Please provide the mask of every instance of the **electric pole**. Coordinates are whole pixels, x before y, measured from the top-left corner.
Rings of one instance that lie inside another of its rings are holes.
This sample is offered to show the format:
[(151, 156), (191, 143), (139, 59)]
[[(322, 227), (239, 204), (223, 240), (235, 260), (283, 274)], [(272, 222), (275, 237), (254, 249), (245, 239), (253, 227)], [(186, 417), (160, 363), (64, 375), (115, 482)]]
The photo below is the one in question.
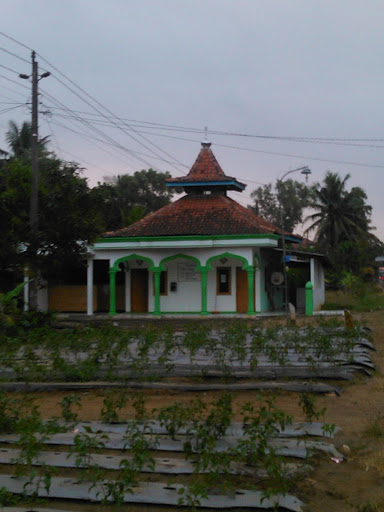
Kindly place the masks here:
[(32, 184), (30, 206), (30, 220), (31, 234), (35, 243), (38, 227), (38, 193), (39, 171), (38, 139), (38, 64), (35, 59), (36, 55), (34, 51), (32, 53), (32, 114), (31, 127), (32, 131), (31, 146), (31, 158), (32, 180)]
[(31, 77), (24, 74), (19, 74), (20, 78), (27, 79), (32, 78), (32, 101), (31, 124), (31, 165), (32, 175), (30, 205), (30, 217), (29, 221), (30, 225), (29, 268), (32, 280), (29, 290), (29, 309), (33, 311), (37, 311), (37, 297), (39, 282), (38, 251), (38, 197), (39, 175), (39, 158), (38, 135), (38, 83), (40, 79), (49, 76), (50, 72), (45, 72), (39, 78), (38, 71), (38, 64), (35, 51), (32, 51), (32, 73)]

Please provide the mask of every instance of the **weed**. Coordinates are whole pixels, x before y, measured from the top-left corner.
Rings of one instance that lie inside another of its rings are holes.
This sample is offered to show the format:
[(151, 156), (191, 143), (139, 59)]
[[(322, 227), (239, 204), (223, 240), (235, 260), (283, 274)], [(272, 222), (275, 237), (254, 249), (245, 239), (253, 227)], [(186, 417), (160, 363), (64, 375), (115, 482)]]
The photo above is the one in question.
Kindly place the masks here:
[(305, 420), (310, 423), (314, 420), (318, 420), (324, 417), (326, 410), (326, 408), (319, 410), (316, 409), (316, 402), (317, 398), (314, 394), (308, 393), (302, 393), (299, 399), (299, 406), (301, 406), (305, 417)]
[(125, 390), (119, 390), (118, 392), (114, 391), (110, 391), (105, 393), (105, 397), (103, 401), (103, 406), (101, 410), (101, 418), (103, 422), (108, 423), (117, 423), (119, 420), (119, 416), (117, 411), (122, 409), (127, 403), (128, 397)]
[(72, 394), (64, 397), (59, 404), (62, 410), (62, 415), (65, 420), (69, 422), (77, 422), (78, 418), (78, 414), (72, 410), (75, 405), (79, 409), (81, 409), (81, 404), (80, 397), (76, 395)]

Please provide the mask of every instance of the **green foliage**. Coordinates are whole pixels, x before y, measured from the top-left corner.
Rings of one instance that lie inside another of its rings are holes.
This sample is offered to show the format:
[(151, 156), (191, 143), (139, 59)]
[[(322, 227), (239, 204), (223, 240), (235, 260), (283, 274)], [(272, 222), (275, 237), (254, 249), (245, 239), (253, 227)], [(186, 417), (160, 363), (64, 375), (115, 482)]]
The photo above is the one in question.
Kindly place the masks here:
[(133, 176), (128, 174), (116, 176), (106, 183), (100, 184), (92, 190), (92, 197), (101, 205), (105, 230), (113, 230), (127, 226), (140, 219), (146, 215), (157, 210), (169, 203), (174, 192), (166, 187), (166, 179), (171, 177), (169, 173), (161, 173), (150, 169), (146, 170), (136, 171)]
[(77, 433), (74, 439), (74, 445), (71, 447), (69, 456), (74, 454), (75, 460), (75, 464), (77, 468), (85, 468), (88, 473), (90, 468), (94, 468), (92, 452), (105, 449), (105, 441), (109, 438), (106, 434), (98, 432), (93, 432), (89, 426), (84, 427), (85, 431)]
[(73, 407), (76, 406), (79, 410), (81, 407), (81, 400), (79, 396), (73, 394), (63, 397), (60, 404), (62, 411), (62, 415), (65, 420), (69, 422), (78, 422), (78, 413), (74, 412)]
[(84, 256), (87, 247), (102, 230), (100, 206), (93, 199), (85, 178), (81, 177), (81, 170), (76, 164), (63, 162), (51, 155), (40, 160), (39, 201), (39, 229), (37, 237), (33, 239), (29, 226), (29, 216), (31, 185), (31, 172), (28, 164), (13, 158), (0, 167), (0, 223), (8, 228), (3, 232), (3, 241), (0, 252), (0, 271), (11, 268), (15, 269), (23, 267), (33, 259), (34, 264), (38, 264), (45, 277), (56, 275), (66, 267), (80, 261)]
[(330, 267), (328, 271), (328, 276), (333, 284), (337, 285), (342, 277), (343, 271), (351, 272), (354, 274), (363, 276), (365, 267), (374, 265), (374, 258), (381, 254), (384, 248), (382, 242), (370, 232), (371, 228), (370, 222), (372, 207), (366, 203), (367, 197), (363, 189), (354, 186), (349, 192), (345, 186), (351, 175), (347, 174), (343, 179), (336, 173), (328, 172), (325, 177), (322, 184), (317, 183), (314, 189), (314, 199), (311, 205), (315, 212), (306, 219), (312, 222), (307, 232), (316, 231), (315, 239), (319, 250), (327, 255)]
[(319, 420), (324, 417), (327, 408), (323, 408), (320, 410), (316, 410), (316, 402), (317, 398), (314, 394), (308, 393), (301, 393), (299, 400), (299, 406), (301, 406), (306, 420), (308, 422), (313, 422), (313, 420)]
[[(347, 294), (341, 291), (329, 291), (326, 295), (326, 301), (322, 307), (325, 310), (333, 310), (346, 309), (357, 312), (365, 312), (376, 311), (384, 309), (384, 295), (383, 291), (370, 284), (364, 283), (362, 293), (351, 293)], [(357, 288), (360, 289), (360, 284)]]
[(21, 497), (14, 494), (9, 491), (4, 487), (0, 487), (0, 508), (8, 507), (18, 505), (22, 499)]
[(101, 418), (103, 422), (108, 423), (117, 423), (119, 420), (119, 415), (117, 411), (120, 410), (127, 404), (128, 398), (127, 394), (125, 390), (122, 389), (117, 391), (109, 391), (105, 393), (105, 397), (103, 401), (103, 406), (101, 410)]
[(312, 192), (311, 188), (300, 182), (288, 179), (282, 182), (278, 180), (274, 187), (271, 183), (259, 187), (252, 192), (251, 196), (255, 203), (250, 209), (255, 213), (261, 216), (273, 224), (291, 233), (297, 225), (303, 221), (303, 210), (309, 205)]
[(269, 443), (272, 437), (276, 435), (279, 430), (284, 430), (287, 425), (291, 424), (292, 418), (277, 407), (274, 398), (266, 398), (265, 403), (256, 408), (252, 403), (245, 404), (242, 408), (244, 415), (243, 419), (244, 429), (247, 433), (239, 441), (236, 448), (236, 452), (240, 460), (250, 465), (256, 465), (261, 464), (267, 472), (269, 478), (266, 486), (263, 491), (263, 495), (268, 498), (279, 493), (287, 493), (289, 482), (287, 478), (283, 458), (279, 456)]
[(17, 318), (20, 314), (17, 303), (17, 301), (24, 287), (28, 283), (24, 282), (17, 285), (14, 289), (9, 291), (5, 293), (0, 293), (0, 331), (14, 326)]

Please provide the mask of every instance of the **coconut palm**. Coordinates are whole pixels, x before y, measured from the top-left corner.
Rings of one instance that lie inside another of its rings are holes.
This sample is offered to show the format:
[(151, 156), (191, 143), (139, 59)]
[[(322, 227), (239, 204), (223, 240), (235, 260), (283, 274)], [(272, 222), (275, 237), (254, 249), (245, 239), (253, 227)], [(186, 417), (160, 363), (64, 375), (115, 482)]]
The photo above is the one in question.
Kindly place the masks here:
[(314, 190), (314, 200), (312, 206), (316, 211), (305, 219), (312, 222), (307, 231), (316, 230), (316, 234), (315, 239), (319, 246), (324, 247), (335, 247), (339, 242), (356, 240), (367, 235), (369, 228), (369, 220), (371, 212), (371, 207), (365, 203), (367, 197), (364, 191), (359, 187), (352, 188), (349, 192), (346, 188), (346, 183), (350, 177), (349, 173), (342, 179), (337, 173), (333, 173), (328, 171), (323, 182), (323, 186), (317, 185)]
[[(9, 146), (12, 151), (12, 156), (19, 158), (23, 158), (28, 156), (30, 152), (31, 148), (32, 140), (32, 130), (31, 123), (24, 121), (20, 129), (14, 121), (9, 121), (9, 128), (6, 134), (6, 140)], [(40, 150), (44, 150), (46, 145), (49, 141), (49, 137), (44, 137), (38, 140), (38, 145)]]

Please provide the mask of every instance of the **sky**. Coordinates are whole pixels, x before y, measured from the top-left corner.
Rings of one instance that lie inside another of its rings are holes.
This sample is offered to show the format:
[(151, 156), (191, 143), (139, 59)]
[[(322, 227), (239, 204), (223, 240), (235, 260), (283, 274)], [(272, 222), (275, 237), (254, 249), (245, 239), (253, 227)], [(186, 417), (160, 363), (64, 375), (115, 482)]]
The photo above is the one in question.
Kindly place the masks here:
[[(383, 160), (384, 140), (383, 117), (384, 65), (384, 2), (380, 0), (64, 0), (3, 0), (0, 27), (0, 148), (7, 149), (5, 134), (10, 120), (20, 123), (30, 119), (31, 84), (17, 75), (31, 73), (31, 49), (36, 51), (40, 74), (49, 71), (52, 75), (39, 81), (39, 134), (50, 138), (50, 149), (63, 159), (80, 163), (91, 186), (109, 176), (151, 168), (178, 176), (188, 173), (200, 149), (200, 142), (207, 136), (214, 152), (225, 173), (247, 184), (243, 194), (232, 193), (232, 197), (244, 205), (251, 203), (250, 194), (260, 184), (274, 182), (287, 172), (308, 165), (312, 172), (308, 183), (321, 182), (328, 171), (351, 176), (347, 183), (364, 189), (373, 208), (372, 221), (377, 236), (384, 241)], [(291, 177), (302, 179), (298, 171)]]

